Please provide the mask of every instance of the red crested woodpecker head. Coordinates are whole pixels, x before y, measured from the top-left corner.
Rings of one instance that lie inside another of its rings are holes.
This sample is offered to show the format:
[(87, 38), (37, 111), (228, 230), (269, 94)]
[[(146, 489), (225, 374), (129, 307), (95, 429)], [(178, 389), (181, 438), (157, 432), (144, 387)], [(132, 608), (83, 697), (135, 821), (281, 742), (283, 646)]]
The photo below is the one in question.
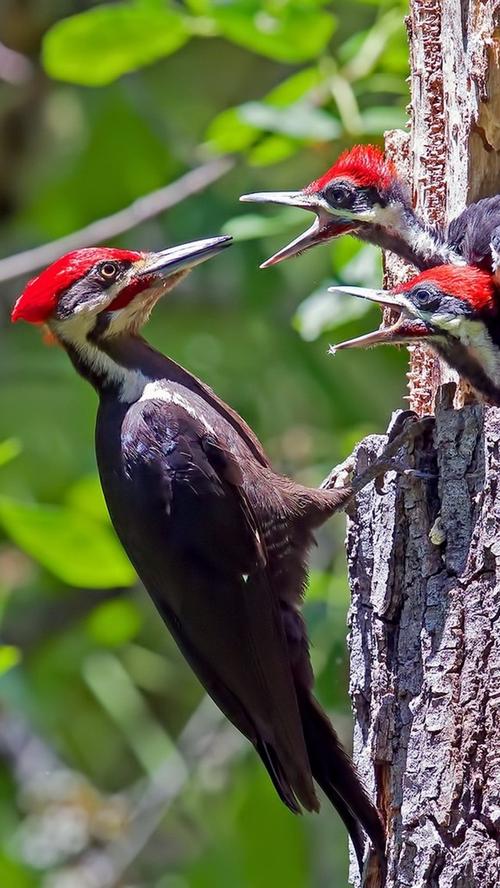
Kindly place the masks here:
[(386, 159), (383, 152), (377, 147), (370, 145), (358, 145), (342, 153), (337, 160), (324, 175), (314, 181), (304, 189), (306, 193), (315, 194), (319, 193), (335, 184), (344, 182), (353, 187), (358, 188), (368, 187), (387, 192), (397, 179), (396, 169), (392, 161)]
[(363, 336), (332, 346), (331, 352), (355, 346), (365, 347), (383, 344), (409, 344), (426, 341), (455, 369), (486, 397), (500, 404), (500, 293), (491, 274), (473, 266), (442, 265), (428, 270), (412, 278), (408, 282), (389, 291), (351, 287), (332, 287), (329, 292), (346, 292), (375, 302), (396, 312), (398, 316), (395, 322)]
[(267, 202), (294, 206), (314, 212), (317, 218), (310, 228), (281, 250), (263, 263), (261, 267), (266, 267), (298, 254), (315, 245), (347, 233), (360, 234), (362, 226), (365, 239), (370, 240), (375, 226), (381, 226), (395, 231), (401, 226), (401, 213), (411, 208), (411, 199), (398, 179), (393, 163), (385, 159), (380, 149), (370, 145), (357, 145), (342, 154), (328, 171), (301, 191), (293, 192), (266, 192), (243, 195), (240, 200), (244, 202)]
[(74, 342), (86, 339), (97, 326), (101, 334), (108, 336), (137, 331), (147, 319), (156, 301), (169, 290), (196, 265), (214, 255), (230, 243), (231, 238), (224, 236), (194, 242), (167, 249), (157, 253), (148, 253), (102, 247), (88, 248), (73, 251), (60, 258), (29, 282), (14, 306), (12, 321), (23, 320), (31, 323), (47, 325), (57, 338)]

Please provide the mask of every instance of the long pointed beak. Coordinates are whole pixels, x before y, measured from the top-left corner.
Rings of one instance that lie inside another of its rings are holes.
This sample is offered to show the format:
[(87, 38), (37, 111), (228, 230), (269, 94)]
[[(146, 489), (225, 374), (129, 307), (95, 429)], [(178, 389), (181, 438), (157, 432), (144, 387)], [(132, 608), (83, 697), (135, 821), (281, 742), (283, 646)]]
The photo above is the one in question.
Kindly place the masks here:
[(353, 286), (335, 286), (328, 288), (328, 292), (337, 294), (338, 293), (353, 295), (376, 303), (384, 307), (396, 309), (400, 311), (404, 308), (405, 304), (397, 295), (385, 290), (359, 287)]
[(172, 247), (165, 250), (147, 255), (143, 266), (138, 273), (142, 276), (166, 277), (181, 270), (190, 269), (212, 257), (231, 244), (232, 238), (227, 235), (219, 237), (204, 239)]
[[(335, 293), (347, 293), (376, 303), (382, 307), (388, 308), (398, 312), (398, 317), (392, 325), (383, 326), (379, 329), (352, 339), (330, 346), (329, 353), (334, 354), (339, 350), (355, 347), (371, 347), (382, 344), (402, 345), (411, 343), (415, 340), (432, 338), (436, 333), (421, 319), (413, 316), (408, 317), (409, 306), (404, 298), (389, 291), (351, 286), (337, 286), (328, 288), (328, 292)], [(406, 311), (406, 315), (402, 313)]]
[(264, 203), (269, 203), (292, 206), (316, 212), (320, 205), (317, 196), (313, 194), (307, 194), (303, 191), (292, 191), (288, 192), (260, 192), (241, 195), (239, 199), (241, 202)]
[(241, 195), (240, 202), (270, 203), (291, 206), (310, 211), (315, 213), (317, 218), (308, 229), (260, 265), (261, 268), (266, 268), (277, 264), (283, 260), (299, 254), (315, 245), (347, 233), (356, 227), (356, 223), (331, 208), (319, 194), (308, 194), (303, 191), (289, 192), (261, 192)]

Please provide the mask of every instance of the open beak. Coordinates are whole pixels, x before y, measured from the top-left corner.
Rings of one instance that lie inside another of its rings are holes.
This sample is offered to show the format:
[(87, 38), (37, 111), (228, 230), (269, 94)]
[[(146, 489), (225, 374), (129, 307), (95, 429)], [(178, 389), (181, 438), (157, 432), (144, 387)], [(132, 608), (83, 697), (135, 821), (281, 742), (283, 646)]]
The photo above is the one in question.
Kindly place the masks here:
[(355, 221), (332, 209), (319, 194), (308, 194), (303, 191), (294, 192), (261, 192), (242, 195), (239, 200), (243, 202), (270, 203), (292, 206), (316, 213), (316, 219), (310, 227), (287, 245), (261, 264), (262, 269), (276, 264), (285, 259), (299, 254), (313, 246), (347, 233), (357, 227)]
[(142, 267), (138, 273), (139, 276), (153, 276), (159, 278), (167, 277), (180, 271), (190, 269), (212, 257), (231, 244), (232, 238), (227, 235), (219, 237), (204, 239), (180, 245), (155, 253), (147, 254)]
[(345, 293), (369, 300), (389, 309), (398, 315), (393, 323), (361, 336), (330, 346), (329, 353), (334, 354), (339, 350), (354, 347), (370, 347), (382, 344), (405, 345), (424, 339), (429, 339), (434, 336), (434, 331), (422, 320), (413, 314), (411, 304), (403, 296), (385, 290), (346, 286), (330, 287), (327, 292), (336, 293)]

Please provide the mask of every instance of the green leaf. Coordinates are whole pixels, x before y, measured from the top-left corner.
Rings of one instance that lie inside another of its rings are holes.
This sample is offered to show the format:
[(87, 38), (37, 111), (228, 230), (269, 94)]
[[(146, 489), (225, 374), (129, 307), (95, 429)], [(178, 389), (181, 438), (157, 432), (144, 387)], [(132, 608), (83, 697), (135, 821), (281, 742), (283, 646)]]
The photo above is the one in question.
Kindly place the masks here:
[(316, 67), (310, 67), (301, 70), (283, 81), (266, 95), (265, 99), (266, 103), (276, 106), (287, 106), (293, 103), (297, 102), (321, 83), (321, 79)]
[(106, 602), (97, 606), (87, 619), (86, 624), (87, 631), (98, 644), (109, 646), (120, 646), (134, 638), (137, 634), (141, 625), (141, 617), (137, 608), (133, 601), (123, 598)]
[(0, 676), (6, 673), (20, 662), (21, 658), (21, 653), (18, 647), (10, 645), (0, 645)]
[(317, 57), (327, 45), (334, 30), (335, 22), (333, 15), (305, 3), (293, 2), (265, 6), (256, 0), (247, 0), (243, 3), (228, 3), (222, 6), (211, 5), (211, 13), (222, 34), (231, 41), (257, 53), (285, 63), (298, 63)]
[(340, 294), (336, 295), (327, 292), (327, 288), (332, 285), (333, 281), (326, 281), (299, 305), (293, 319), (293, 325), (305, 341), (314, 341), (324, 332), (334, 330), (348, 322), (359, 318), (367, 314), (372, 306), (370, 302), (347, 295)]
[(248, 151), (248, 163), (254, 166), (262, 166), (280, 162), (293, 155), (299, 150), (299, 144), (294, 140), (285, 136), (277, 135), (270, 135), (260, 141), (252, 148)]
[(341, 133), (341, 125), (330, 114), (305, 102), (301, 102), (283, 109), (268, 105), (262, 102), (248, 102), (238, 107), (239, 116), (244, 122), (264, 131), (277, 133), (295, 138), (311, 141), (328, 141), (338, 138)]
[(0, 851), (0, 884), (12, 888), (39, 888), (40, 885), (39, 874), (30, 870), (28, 865), (12, 858), (2, 851)]
[(207, 145), (210, 149), (223, 153), (243, 150), (251, 146), (259, 134), (259, 129), (243, 120), (237, 108), (230, 108), (217, 115), (208, 127), (206, 134)]
[(287, 208), (277, 212), (272, 216), (264, 216), (257, 213), (250, 213), (234, 217), (226, 221), (223, 227), (223, 232), (229, 234), (237, 241), (251, 240), (283, 233), (292, 228), (296, 228), (297, 222), (297, 215), (293, 208)]
[(371, 134), (382, 135), (387, 129), (405, 128), (408, 120), (408, 115), (405, 109), (395, 106), (370, 108), (361, 114), (362, 125), (364, 134)]
[(22, 449), (20, 441), (15, 438), (10, 438), (0, 442), (0, 467), (10, 462), (14, 459), (21, 453)]
[(110, 83), (126, 73), (153, 62), (176, 51), (188, 40), (189, 33), (181, 16), (167, 6), (119, 3), (114, 5), (103, 5), (59, 21), (45, 35), (42, 47), (42, 59), (46, 72), (53, 78), (89, 86), (102, 86)]
[(135, 574), (111, 528), (72, 508), (51, 506), (34, 503), (26, 503), (5, 497), (0, 497), (0, 524), (15, 543), (59, 579), (72, 586), (94, 588), (109, 588), (134, 585)]
[[(263, 102), (255, 102), (226, 110), (217, 115), (207, 129), (206, 138), (209, 149), (221, 152), (241, 151), (250, 148), (263, 130), (276, 132), (277, 136), (259, 142), (249, 154), (250, 163), (261, 165), (280, 161), (295, 153), (298, 146), (285, 136), (310, 140), (327, 141), (331, 138), (336, 138), (339, 132), (336, 123), (330, 116), (307, 101), (300, 101), (306, 94), (311, 93), (320, 82), (317, 68), (309, 67), (285, 80), (267, 94)], [(272, 108), (285, 110), (273, 112)]]
[(110, 520), (102, 489), (99, 478), (97, 474), (87, 475), (79, 479), (71, 486), (66, 495), (65, 500), (66, 504), (79, 512), (83, 513), (98, 521), (109, 524)]

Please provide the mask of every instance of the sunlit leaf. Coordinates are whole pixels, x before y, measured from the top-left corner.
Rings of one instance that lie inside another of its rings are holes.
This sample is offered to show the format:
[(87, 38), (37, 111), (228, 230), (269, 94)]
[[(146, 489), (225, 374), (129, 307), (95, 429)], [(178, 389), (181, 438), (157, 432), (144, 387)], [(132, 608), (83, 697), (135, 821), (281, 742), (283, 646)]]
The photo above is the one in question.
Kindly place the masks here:
[(357, 95), (363, 95), (369, 93), (393, 93), (399, 95), (407, 96), (408, 91), (408, 87), (404, 78), (395, 74), (373, 74), (356, 82), (353, 87), (354, 91)]
[[(327, 280), (318, 287), (298, 306), (292, 323), (304, 340), (313, 341), (326, 331), (333, 331), (347, 323), (365, 316), (373, 306), (365, 300), (345, 294), (333, 294), (328, 292), (328, 287), (334, 285), (335, 281)], [(370, 280), (376, 280), (380, 273), (380, 258), (377, 250), (370, 246), (348, 248), (349, 242), (344, 245), (342, 240), (334, 247), (338, 259), (343, 249), (342, 282), (358, 285)]]
[(342, 281), (349, 284), (362, 285), (369, 281), (375, 282), (380, 281), (382, 269), (382, 260), (380, 252), (377, 248), (371, 245), (365, 245), (356, 250), (345, 262), (342, 268)]
[(65, 498), (66, 504), (80, 512), (85, 514), (98, 521), (109, 523), (110, 519), (99, 478), (97, 474), (87, 475), (77, 480), (68, 490)]
[(208, 127), (205, 137), (209, 148), (221, 152), (230, 152), (243, 150), (251, 145), (259, 133), (259, 129), (245, 121), (239, 113), (238, 108), (231, 108), (222, 112), (215, 117)]
[(20, 441), (15, 438), (10, 438), (0, 442), (0, 467), (10, 462), (14, 459), (21, 453), (22, 449)]
[(0, 677), (18, 664), (21, 660), (21, 653), (18, 647), (10, 645), (0, 645)]
[[(247, 103), (238, 107), (227, 109), (216, 116), (209, 126), (205, 136), (209, 148), (221, 152), (241, 151), (250, 148), (263, 130), (281, 135), (308, 140), (327, 141), (338, 136), (341, 128), (331, 116), (307, 102), (299, 101), (319, 83), (319, 76), (316, 68), (307, 68), (288, 78), (267, 94), (262, 102)], [(249, 161), (256, 165), (278, 162), (296, 152), (299, 147), (288, 138), (271, 138), (259, 141), (249, 153)]]
[(180, 14), (165, 5), (149, 4), (118, 3), (99, 6), (57, 22), (47, 33), (43, 41), (42, 58), (45, 69), (51, 77), (69, 82), (92, 86), (107, 85), (124, 74), (170, 54), (180, 48), (188, 40), (189, 33)]
[(338, 137), (341, 132), (341, 127), (338, 121), (326, 112), (307, 103), (298, 103), (283, 109), (268, 105), (262, 102), (248, 102), (238, 107), (238, 114), (244, 122), (264, 131), (272, 132), (310, 141), (329, 141)]
[(386, 130), (398, 128), (405, 128), (408, 120), (408, 115), (405, 109), (393, 106), (379, 107), (366, 110), (361, 115), (363, 130), (364, 134), (369, 134), (382, 135)]
[(277, 135), (270, 135), (260, 140), (254, 147), (249, 149), (247, 157), (249, 164), (255, 166), (264, 166), (280, 162), (293, 155), (299, 150), (300, 146), (296, 141), (285, 136)]
[(141, 617), (137, 607), (133, 601), (125, 598), (121, 598), (103, 603), (94, 608), (86, 622), (87, 631), (98, 644), (109, 646), (119, 646), (132, 639), (137, 635), (141, 624)]
[(9, 886), (9, 888), (39, 888), (40, 881), (39, 878), (39, 873), (30, 869), (22, 862), (0, 851), (0, 884), (3, 886)]
[(5, 497), (0, 497), (0, 524), (16, 544), (57, 577), (69, 585), (92, 588), (107, 588), (133, 585), (135, 574), (111, 528), (74, 509), (31, 503), (26, 503)]
[(286, 209), (278, 211), (273, 216), (266, 216), (255, 213), (249, 213), (232, 218), (226, 221), (223, 227), (223, 232), (229, 234), (236, 240), (242, 241), (255, 239), (280, 234), (287, 231), (291, 228), (295, 228), (297, 224), (297, 216), (293, 209)]
[(298, 306), (292, 323), (305, 341), (313, 341), (326, 331), (332, 331), (346, 323), (364, 316), (371, 309), (371, 303), (343, 294), (334, 294), (327, 292), (327, 288), (332, 285), (333, 281), (326, 281)]
[(228, 3), (224, 5), (212, 5), (211, 12), (222, 34), (230, 40), (248, 49), (281, 62), (297, 63), (316, 57), (325, 48), (333, 32), (335, 23), (333, 15), (309, 4), (294, 2), (288, 2), (280, 5), (264, 7), (258, 0), (246, 0), (241, 3)]
[(266, 103), (278, 106), (287, 106), (298, 101), (303, 98), (305, 94), (309, 93), (322, 82), (317, 67), (305, 68), (285, 79), (266, 95), (265, 99)]

